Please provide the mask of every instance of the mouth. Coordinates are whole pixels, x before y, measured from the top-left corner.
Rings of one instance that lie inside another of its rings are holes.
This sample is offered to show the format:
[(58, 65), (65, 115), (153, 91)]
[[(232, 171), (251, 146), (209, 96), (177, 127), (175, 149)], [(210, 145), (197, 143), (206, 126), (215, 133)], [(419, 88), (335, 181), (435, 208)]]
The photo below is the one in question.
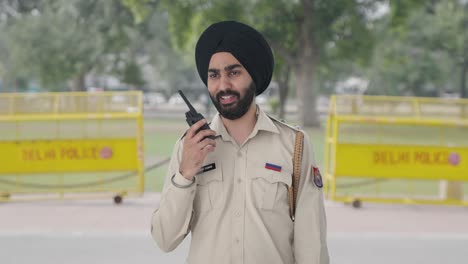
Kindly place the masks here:
[(236, 101), (237, 103), (238, 97), (235, 95), (230, 94), (228, 95), (219, 96), (219, 101), (221, 104), (226, 106), (234, 104)]

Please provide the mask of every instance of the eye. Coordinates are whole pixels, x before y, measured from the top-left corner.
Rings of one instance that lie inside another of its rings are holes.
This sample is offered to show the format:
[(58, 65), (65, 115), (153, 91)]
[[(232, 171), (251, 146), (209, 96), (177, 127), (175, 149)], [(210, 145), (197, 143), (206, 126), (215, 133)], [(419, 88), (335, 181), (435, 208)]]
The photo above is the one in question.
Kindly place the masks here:
[(230, 73), (229, 71), (229, 76), (234, 77), (239, 75), (240, 73), (240, 71), (231, 71)]
[(218, 73), (216, 73), (212, 72), (208, 74), (209, 79), (214, 79), (218, 78)]

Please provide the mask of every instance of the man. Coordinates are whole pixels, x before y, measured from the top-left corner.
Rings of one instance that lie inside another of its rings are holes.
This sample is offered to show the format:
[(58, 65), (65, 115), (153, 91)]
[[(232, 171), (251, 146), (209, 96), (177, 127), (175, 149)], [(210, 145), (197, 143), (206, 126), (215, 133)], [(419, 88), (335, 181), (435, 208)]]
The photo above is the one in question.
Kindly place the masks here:
[(293, 159), (296, 134), (297, 130), (266, 115), (255, 103), (254, 98), (265, 90), (271, 81), (274, 61), (270, 47), (260, 33), (245, 24), (231, 21), (212, 24), (202, 34), (196, 46), (196, 63), (200, 77), (207, 86), (211, 98), (218, 111), (210, 125), (211, 130), (196, 131), (207, 122), (203, 119), (190, 127), (185, 135), (176, 143), (170, 164), (159, 208), (152, 216), (152, 235), (162, 250), (167, 252), (175, 249), (190, 232), (192, 241), (187, 262), (191, 264), (232, 263), (257, 264), (330, 263), (326, 241), (326, 224), (320, 176), (314, 162), (313, 151), (306, 135), (304, 139), (299, 187), (295, 217), (291, 217), (288, 188), (292, 183)]

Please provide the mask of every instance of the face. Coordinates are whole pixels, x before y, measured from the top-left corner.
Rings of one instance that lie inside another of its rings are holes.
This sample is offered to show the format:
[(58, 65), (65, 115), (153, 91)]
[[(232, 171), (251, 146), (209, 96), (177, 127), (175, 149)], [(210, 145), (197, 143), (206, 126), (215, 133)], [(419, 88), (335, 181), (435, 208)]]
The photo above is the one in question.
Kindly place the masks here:
[(243, 116), (253, 104), (256, 90), (254, 82), (248, 72), (232, 54), (227, 52), (220, 52), (214, 54), (211, 58), (208, 70), (208, 79), (207, 84), (211, 99), (221, 116), (231, 120), (235, 120)]

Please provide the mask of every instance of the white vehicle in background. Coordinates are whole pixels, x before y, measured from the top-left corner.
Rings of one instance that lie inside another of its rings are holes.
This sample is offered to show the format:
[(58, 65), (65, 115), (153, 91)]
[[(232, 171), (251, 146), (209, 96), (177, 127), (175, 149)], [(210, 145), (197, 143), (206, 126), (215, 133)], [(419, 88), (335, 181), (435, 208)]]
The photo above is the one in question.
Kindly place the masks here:
[(166, 99), (164, 95), (161, 93), (153, 92), (149, 92), (151, 93), (145, 93), (143, 97), (144, 99), (144, 104), (150, 106), (157, 106), (166, 103)]
[(181, 96), (177, 93), (175, 94), (174, 94), (170, 97), (168, 101), (169, 105), (177, 105), (184, 104), (184, 102)]

